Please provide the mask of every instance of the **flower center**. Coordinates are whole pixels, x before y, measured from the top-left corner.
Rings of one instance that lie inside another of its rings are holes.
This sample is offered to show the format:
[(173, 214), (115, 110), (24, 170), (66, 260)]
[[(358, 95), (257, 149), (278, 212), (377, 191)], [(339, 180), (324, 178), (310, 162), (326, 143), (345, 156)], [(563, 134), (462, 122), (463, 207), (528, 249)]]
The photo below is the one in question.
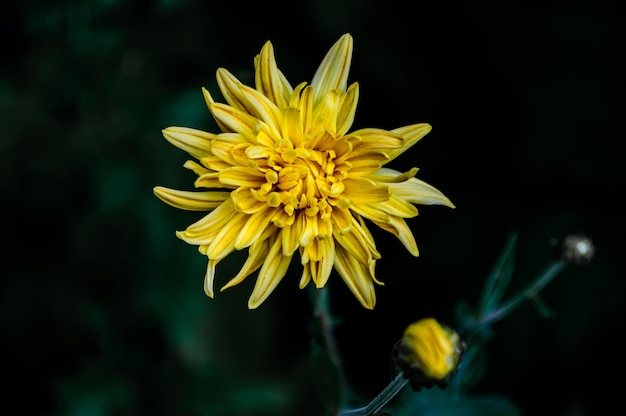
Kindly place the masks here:
[(322, 220), (329, 220), (332, 212), (332, 206), (337, 205), (341, 200), (340, 196), (345, 187), (342, 181), (347, 175), (349, 164), (338, 161), (336, 153), (334, 149), (320, 150), (307, 149), (303, 147), (294, 148), (292, 142), (286, 138), (277, 142), (267, 161), (268, 167), (265, 171), (265, 182), (257, 189), (251, 189), (254, 199), (265, 201), (270, 207), (278, 207), (282, 205), (285, 212), (290, 216), (298, 210), (309, 216), (319, 215)]

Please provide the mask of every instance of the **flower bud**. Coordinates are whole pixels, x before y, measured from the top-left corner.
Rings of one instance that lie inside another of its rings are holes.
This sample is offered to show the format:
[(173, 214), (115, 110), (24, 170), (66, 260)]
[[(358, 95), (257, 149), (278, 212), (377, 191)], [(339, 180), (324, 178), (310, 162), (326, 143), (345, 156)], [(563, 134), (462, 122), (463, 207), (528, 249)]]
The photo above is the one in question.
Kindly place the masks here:
[(574, 264), (587, 264), (593, 257), (595, 250), (591, 240), (583, 234), (579, 234), (569, 236), (562, 242), (560, 256), (561, 260)]
[(450, 379), (456, 372), (460, 363), (465, 346), (465, 344), (454, 330), (442, 325), (436, 320), (432, 318), (425, 318), (410, 325), (405, 329), (403, 338), (398, 341), (394, 347), (393, 352), (394, 369), (396, 373), (401, 371), (410, 382), (412, 387), (416, 391), (437, 385), (441, 388), (446, 387)]

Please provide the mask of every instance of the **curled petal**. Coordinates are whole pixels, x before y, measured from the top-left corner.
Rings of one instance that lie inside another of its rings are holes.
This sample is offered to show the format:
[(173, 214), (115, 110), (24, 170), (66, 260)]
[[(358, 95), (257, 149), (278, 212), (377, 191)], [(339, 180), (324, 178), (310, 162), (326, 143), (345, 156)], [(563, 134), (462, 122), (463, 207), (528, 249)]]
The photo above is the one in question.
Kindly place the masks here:
[(419, 256), (418, 248), (413, 234), (403, 218), (393, 216), (389, 216), (386, 222), (375, 222), (379, 227), (395, 235), (402, 243), (409, 252), (414, 256)]
[(427, 205), (444, 205), (455, 209), (455, 205), (439, 190), (423, 181), (416, 178), (412, 178), (404, 182), (389, 184), (388, 185), (393, 195), (395, 195), (411, 203)]
[(246, 216), (245, 223), (235, 240), (234, 244), (235, 250), (240, 250), (251, 245), (253, 243), (259, 239), (269, 225), (273, 215), (277, 208), (268, 208), (266, 205), (266, 209)]
[(240, 90), (240, 86), (243, 85), (236, 77), (227, 70), (223, 68), (219, 68), (217, 71), (216, 77), (218, 85), (223, 96), (229, 105), (240, 110), (246, 110), (245, 100)]
[(209, 259), (208, 261), (207, 268), (204, 281), (204, 290), (207, 296), (213, 299), (214, 295), (213, 285), (215, 274), (215, 270), (217, 263), (220, 261), (218, 260)]
[(195, 129), (183, 127), (169, 127), (161, 131), (163, 134), (167, 141), (194, 157), (198, 159), (211, 155), (211, 142), (217, 136), (214, 134)]
[(222, 287), (220, 291), (227, 289), (240, 283), (248, 276), (259, 268), (265, 260), (269, 251), (269, 240), (267, 239), (256, 241), (250, 248), (248, 258), (237, 275), (230, 280), (227, 284)]
[(276, 238), (271, 246), (257, 278), (254, 289), (248, 302), (249, 309), (255, 309), (261, 305), (264, 300), (268, 297), (285, 275), (292, 258), (291, 256), (284, 256), (282, 251), (280, 238)]
[(402, 147), (392, 152), (388, 153), (389, 157), (389, 161), (394, 159), (407, 150), (420, 140), (427, 134), (432, 130), (432, 126), (427, 123), (420, 123), (413, 125), (407, 126), (391, 130), (391, 132), (399, 135), (404, 138), (404, 143)]
[(342, 95), (336, 123), (337, 135), (341, 136), (347, 133), (352, 125), (355, 117), (356, 110), (359, 94), (359, 87), (358, 83), (353, 83), (348, 89), (346, 93)]
[(209, 211), (216, 208), (229, 198), (231, 192), (225, 192), (209, 191), (205, 192), (189, 191), (176, 190), (158, 186), (153, 189), (155, 195), (164, 202), (176, 208), (193, 211)]
[(376, 302), (376, 298), (374, 288), (374, 282), (373, 265), (365, 266), (359, 262), (345, 250), (341, 247), (337, 247), (335, 253), (335, 267), (338, 272), (350, 290), (364, 307), (368, 309), (373, 309)]

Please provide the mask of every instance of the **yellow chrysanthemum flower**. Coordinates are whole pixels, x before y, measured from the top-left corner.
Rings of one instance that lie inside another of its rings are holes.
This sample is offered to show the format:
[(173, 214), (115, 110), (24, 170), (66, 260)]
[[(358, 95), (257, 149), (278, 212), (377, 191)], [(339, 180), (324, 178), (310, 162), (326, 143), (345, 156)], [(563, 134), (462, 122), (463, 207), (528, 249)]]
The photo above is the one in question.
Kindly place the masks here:
[(255, 89), (245, 85), (223, 68), (217, 70), (218, 85), (227, 104), (216, 102), (204, 87), (203, 93), (209, 109), (222, 132), (215, 134), (184, 127), (170, 127), (162, 131), (166, 139), (198, 160), (186, 162), (184, 166), (199, 175), (194, 186), (208, 190), (196, 192), (175, 190), (157, 186), (153, 191), (161, 200), (179, 209), (211, 212), (176, 235), (187, 243), (199, 246), (200, 252), (209, 258), (204, 287), (207, 296), (214, 297), (213, 283), (217, 264), (235, 250), (248, 249), (248, 257), (239, 273), (221, 289), (232, 287), (260, 268), (248, 307), (257, 308), (270, 294), (285, 275), (294, 254), (298, 250), (303, 270), (299, 285), (302, 289), (312, 280), (318, 289), (324, 287), (334, 267), (363, 306), (372, 310), (375, 304), (374, 283), (383, 284), (375, 278), (375, 265), (380, 256), (364, 218), (397, 236), (412, 255), (419, 255), (416, 242), (404, 219), (419, 214), (414, 204), (439, 204), (454, 207), (450, 200), (435, 188), (415, 178), (417, 167), (403, 173), (383, 167), (413, 145), (431, 130), (430, 124), (416, 124), (389, 131), (371, 128), (348, 132), (354, 120), (359, 91), (357, 82), (347, 86), (353, 47), (353, 38), (346, 33), (332, 47), (317, 70), (310, 84), (302, 83), (294, 88), (277, 67), (272, 44), (268, 41), (255, 59)]

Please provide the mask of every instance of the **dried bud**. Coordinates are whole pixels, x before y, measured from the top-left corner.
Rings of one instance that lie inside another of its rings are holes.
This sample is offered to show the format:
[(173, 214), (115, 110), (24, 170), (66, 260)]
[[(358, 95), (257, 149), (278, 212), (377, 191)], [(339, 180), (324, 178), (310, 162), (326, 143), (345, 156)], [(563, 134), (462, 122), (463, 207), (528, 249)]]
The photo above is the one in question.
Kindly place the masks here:
[(561, 260), (574, 264), (587, 264), (593, 257), (595, 250), (591, 240), (587, 236), (580, 234), (568, 236), (562, 243), (560, 256)]
[(441, 388), (446, 387), (450, 379), (456, 372), (461, 360), (465, 345), (456, 332), (452, 329), (441, 325), (433, 318), (426, 318), (409, 325), (404, 332), (403, 338), (396, 343), (393, 350), (393, 357), (396, 373), (401, 371), (410, 382), (412, 387), (416, 391), (437, 385)]

